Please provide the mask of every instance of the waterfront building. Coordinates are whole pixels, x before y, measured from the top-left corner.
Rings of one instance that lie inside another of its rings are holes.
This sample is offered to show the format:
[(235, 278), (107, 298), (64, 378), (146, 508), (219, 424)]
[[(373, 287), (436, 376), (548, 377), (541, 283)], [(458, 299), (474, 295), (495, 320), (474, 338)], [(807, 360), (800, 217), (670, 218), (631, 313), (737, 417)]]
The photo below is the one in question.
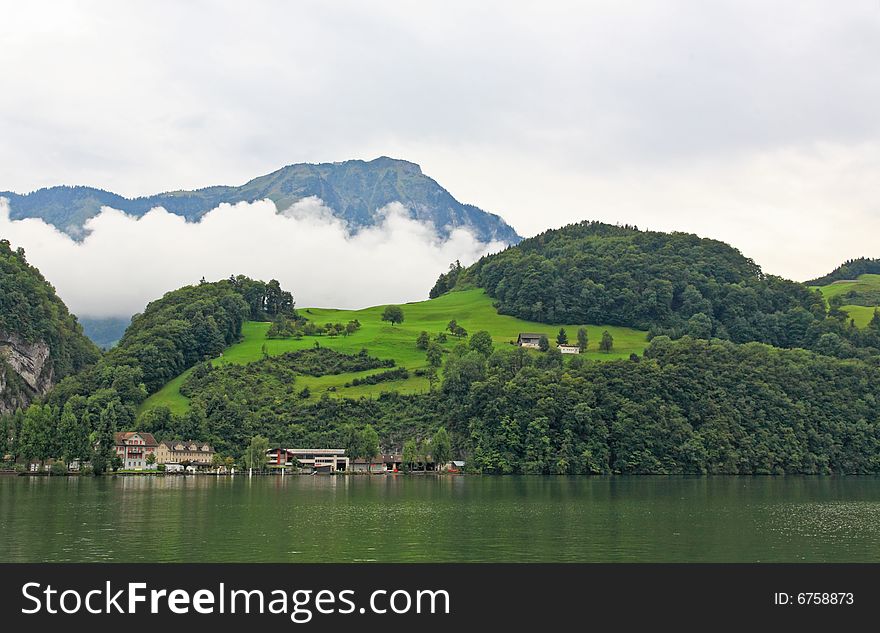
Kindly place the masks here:
[(157, 463), (166, 465), (166, 471), (169, 465), (188, 463), (197, 467), (207, 467), (211, 465), (215, 450), (209, 443), (192, 440), (164, 440), (158, 444), (157, 453)]
[(147, 457), (152, 454), (155, 456), (158, 444), (151, 433), (139, 432), (116, 432), (114, 436), (115, 450), (116, 454), (122, 461), (122, 468), (129, 470), (141, 470), (154, 468), (156, 464), (150, 465), (147, 461)]
[(345, 449), (321, 448), (278, 448), (270, 448), (266, 453), (269, 467), (287, 467), (299, 464), (299, 468), (308, 469), (314, 472), (328, 472), (347, 471), (350, 466), (350, 460), (345, 454)]

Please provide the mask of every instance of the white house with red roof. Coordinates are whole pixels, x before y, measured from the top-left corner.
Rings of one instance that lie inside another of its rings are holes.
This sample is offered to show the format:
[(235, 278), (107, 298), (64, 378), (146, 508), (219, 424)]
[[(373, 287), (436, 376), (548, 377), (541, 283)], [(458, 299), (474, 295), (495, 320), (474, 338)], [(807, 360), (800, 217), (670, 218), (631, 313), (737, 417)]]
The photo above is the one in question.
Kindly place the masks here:
[(155, 468), (155, 461), (149, 465), (146, 457), (151, 454), (155, 455), (159, 444), (151, 433), (139, 432), (122, 432), (114, 434), (116, 454), (122, 461), (122, 468), (129, 470), (139, 470)]

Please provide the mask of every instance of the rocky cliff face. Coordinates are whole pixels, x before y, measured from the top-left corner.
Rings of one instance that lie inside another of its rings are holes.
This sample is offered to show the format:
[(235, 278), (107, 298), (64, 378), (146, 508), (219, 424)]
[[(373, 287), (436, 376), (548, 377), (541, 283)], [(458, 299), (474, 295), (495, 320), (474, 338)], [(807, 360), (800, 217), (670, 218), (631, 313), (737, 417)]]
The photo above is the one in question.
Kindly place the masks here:
[(11, 412), (20, 407), (25, 407), (33, 400), (46, 394), (54, 385), (54, 372), (50, 357), (49, 346), (43, 341), (29, 342), (17, 334), (0, 331), (0, 414)]

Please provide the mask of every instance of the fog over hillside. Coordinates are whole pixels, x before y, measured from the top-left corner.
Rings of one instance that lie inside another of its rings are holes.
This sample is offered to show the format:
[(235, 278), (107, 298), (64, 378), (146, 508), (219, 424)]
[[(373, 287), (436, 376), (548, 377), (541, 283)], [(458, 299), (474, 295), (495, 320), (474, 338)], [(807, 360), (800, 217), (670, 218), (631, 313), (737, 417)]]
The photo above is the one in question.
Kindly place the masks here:
[(424, 299), (437, 276), (456, 258), (468, 264), (483, 254), (503, 248), (502, 242), (482, 243), (466, 230), (453, 228), (447, 239), (438, 238), (435, 226), (409, 218), (407, 210), (399, 203), (388, 204), (382, 211), (382, 221), (353, 235), (342, 220), (334, 217), (320, 199), (310, 197), (297, 203), (282, 215), (270, 200), (219, 206), (194, 223), (157, 207), (138, 219), (107, 207), (86, 223), (90, 233), (80, 243), (39, 219), (10, 220), (7, 201), (0, 201), (0, 234), (14, 246), (25, 248), (29, 262), (38, 267), (75, 314), (93, 316), (128, 315), (142, 311), (147, 302), (178, 286), (240, 274), (262, 279), (277, 278), (283, 286), (292, 290), (298, 305), (329, 306), (351, 308)]

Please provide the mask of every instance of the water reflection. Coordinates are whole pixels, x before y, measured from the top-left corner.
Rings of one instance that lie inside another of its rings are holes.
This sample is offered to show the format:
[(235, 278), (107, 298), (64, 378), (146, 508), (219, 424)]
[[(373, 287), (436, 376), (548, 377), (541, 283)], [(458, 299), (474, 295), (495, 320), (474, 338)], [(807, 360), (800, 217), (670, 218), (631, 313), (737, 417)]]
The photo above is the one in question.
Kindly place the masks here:
[(619, 477), (615, 478), (390, 476), (350, 477), (311, 476), (263, 477), (154, 477), (56, 478), (0, 477), (0, 561), (679, 561), (880, 561), (880, 478)]

